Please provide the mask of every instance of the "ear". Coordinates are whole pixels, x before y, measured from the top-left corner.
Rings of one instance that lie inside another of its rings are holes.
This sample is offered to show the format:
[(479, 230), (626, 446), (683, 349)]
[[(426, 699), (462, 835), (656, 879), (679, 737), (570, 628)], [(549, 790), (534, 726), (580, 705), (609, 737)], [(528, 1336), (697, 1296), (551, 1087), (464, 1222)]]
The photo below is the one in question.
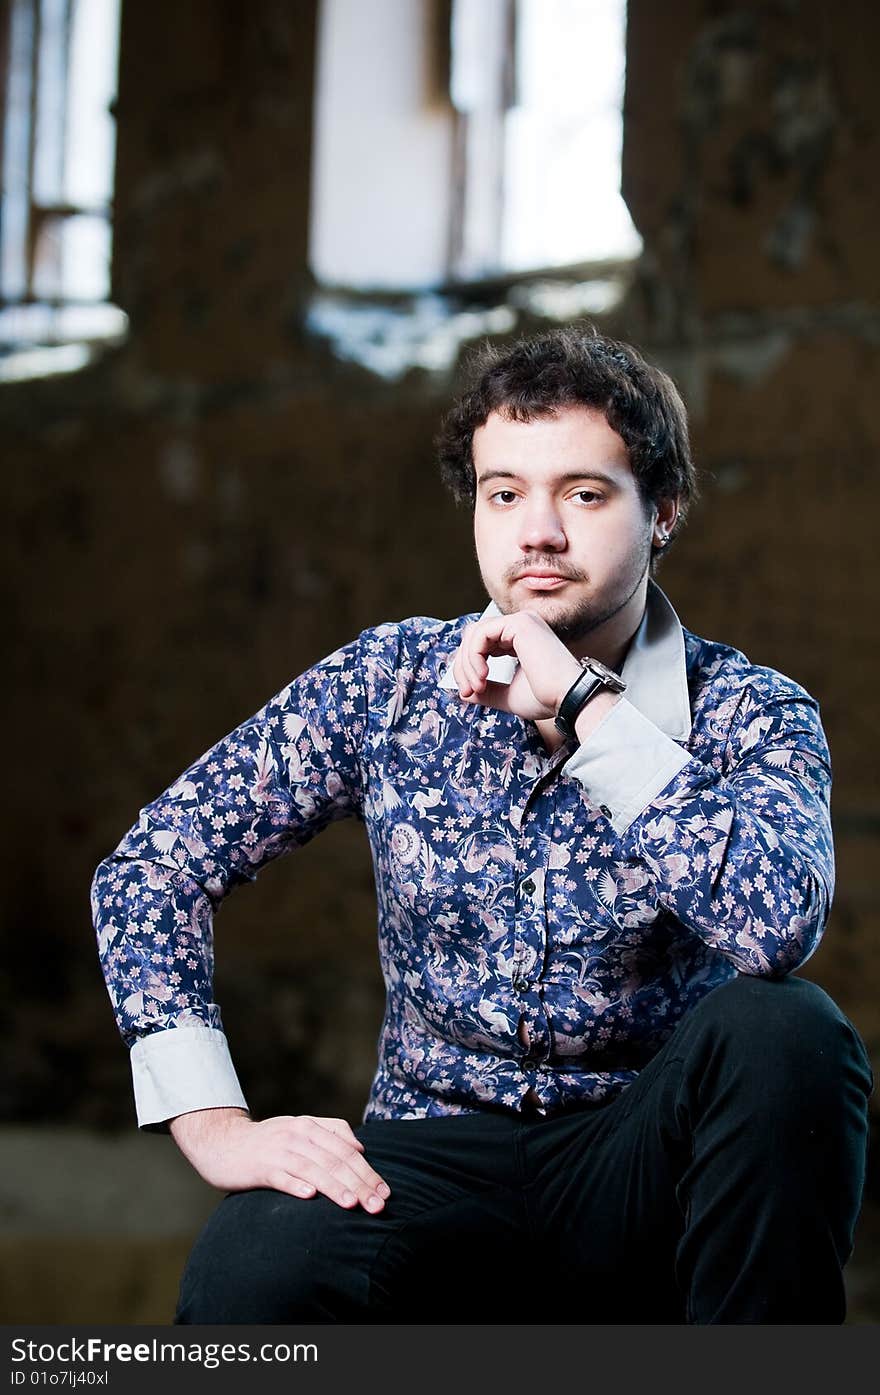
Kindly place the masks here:
[(666, 498), (659, 500), (656, 506), (652, 537), (652, 543), (655, 548), (661, 549), (665, 546), (677, 520), (679, 510), (678, 497), (673, 498)]

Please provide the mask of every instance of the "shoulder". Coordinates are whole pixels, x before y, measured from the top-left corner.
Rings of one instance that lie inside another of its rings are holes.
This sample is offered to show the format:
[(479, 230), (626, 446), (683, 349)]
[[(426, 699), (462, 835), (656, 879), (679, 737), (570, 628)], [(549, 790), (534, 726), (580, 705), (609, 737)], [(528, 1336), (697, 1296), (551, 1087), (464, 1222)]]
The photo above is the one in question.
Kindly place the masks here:
[(386, 711), (390, 704), (396, 712), (403, 709), (416, 693), (439, 685), (451, 662), (466, 624), (477, 618), (477, 613), (446, 620), (421, 615), (383, 622), (365, 629), (351, 642), (327, 657), (312, 673), (321, 672), (335, 684), (344, 683), (359, 694), (355, 700), (361, 708)]
[(415, 671), (440, 668), (451, 658), (459, 644), (465, 626), (479, 618), (479, 611), (450, 619), (441, 619), (425, 616), (413, 616), (394, 622), (385, 622), (362, 632), (357, 640), (365, 665), (377, 664), (411, 674)]
[(462, 627), (472, 619), (471, 615), (446, 620), (422, 615), (418, 615), (395, 621), (387, 621), (361, 631), (359, 641), (366, 647), (383, 647), (390, 642), (402, 645), (410, 652), (424, 651), (441, 643), (446, 636), (459, 633)]
[(286, 733), (292, 720), (325, 721), (334, 729), (357, 728), (359, 722), (369, 721), (371, 713), (385, 716), (391, 710), (398, 714), (438, 685), (460, 641), (463, 627), (476, 616), (469, 615), (448, 620), (418, 615), (398, 621), (383, 622), (362, 630), (355, 638), (332, 651), (291, 680), (250, 719), (254, 723), (285, 723)]
[(753, 702), (777, 703), (794, 701), (816, 706), (816, 701), (801, 683), (772, 667), (755, 663), (742, 651), (730, 645), (703, 638), (683, 628), (689, 688), (695, 700), (727, 700), (733, 697), (742, 698), (747, 694)]
[(727, 751), (726, 759), (735, 759), (756, 747), (776, 743), (806, 749), (827, 763), (829, 756), (817, 700), (798, 681), (774, 668), (752, 662), (746, 654), (732, 646), (704, 639), (684, 630), (690, 698), (693, 716), (692, 750)]

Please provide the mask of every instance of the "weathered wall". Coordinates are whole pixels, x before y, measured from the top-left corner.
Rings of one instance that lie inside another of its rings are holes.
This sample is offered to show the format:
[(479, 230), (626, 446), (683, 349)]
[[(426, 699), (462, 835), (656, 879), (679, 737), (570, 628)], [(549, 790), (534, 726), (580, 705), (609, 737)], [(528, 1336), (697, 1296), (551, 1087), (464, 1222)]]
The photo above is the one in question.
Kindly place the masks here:
[[(132, 1129), (128, 1070), (96, 964), (86, 896), (92, 870), (146, 803), (190, 761), (308, 664), (372, 623), (415, 613), (456, 614), (481, 604), (467, 525), (436, 484), (429, 443), (451, 383), (419, 372), (393, 388), (339, 363), (303, 334), (315, 6), (264, 0), (226, 4), (123, 6), (114, 296), (132, 318), (129, 344), (78, 377), (0, 388), (6, 447), (10, 577), (6, 846), (5, 1120), (32, 1129), (12, 1134), (2, 1209), (15, 1291), (0, 1296), (6, 1320), (167, 1319), (187, 1231), (178, 1208), (145, 1235), (119, 1210), (101, 1226), (100, 1195), (120, 1165), (118, 1131)], [(773, 4), (630, 0), (624, 191), (648, 248), (632, 294), (606, 327), (640, 344), (678, 377), (691, 409), (704, 498), (659, 578), (692, 630), (729, 641), (802, 681), (820, 700), (833, 751), (840, 882), (827, 940), (806, 969), (844, 1006), (880, 1057), (875, 876), (878, 818), (873, 694), (878, 680), (872, 622), (880, 308), (874, 259), (878, 105), (869, 56), (877, 50), (880, 15), (867, 0)], [(370, 863), (356, 825), (339, 825), (230, 900), (218, 921), (218, 998), (253, 1108), (360, 1116), (381, 1012)], [(162, 1165), (193, 1226), (214, 1197), (186, 1176), (169, 1140), (136, 1135), (123, 1163), (135, 1178)], [(60, 1238), (55, 1212), (37, 1203), (50, 1187), (25, 1147), (34, 1139), (97, 1200)], [(854, 1319), (879, 1315), (869, 1207), (853, 1271)]]
[[(880, 381), (880, 285), (872, 230), (877, 217), (878, 106), (869, 55), (880, 38), (880, 12), (866, 1), (834, 7), (804, 0), (782, 4), (679, 4), (672, 23), (666, 7), (631, 2), (624, 192), (650, 250), (649, 291), (663, 338), (671, 337), (689, 383), (696, 451), (706, 478), (704, 501), (678, 557), (675, 593), (692, 628), (730, 638), (755, 658), (791, 673), (819, 698), (831, 744), (835, 776), (834, 809), (840, 876), (832, 926), (807, 972), (843, 1000), (878, 1055), (880, 1044), (876, 893), (872, 859), (878, 825), (877, 759), (873, 734), (877, 674), (871, 639), (877, 597), (873, 514), (880, 432), (874, 405)], [(658, 101), (658, 72), (669, 98)]]

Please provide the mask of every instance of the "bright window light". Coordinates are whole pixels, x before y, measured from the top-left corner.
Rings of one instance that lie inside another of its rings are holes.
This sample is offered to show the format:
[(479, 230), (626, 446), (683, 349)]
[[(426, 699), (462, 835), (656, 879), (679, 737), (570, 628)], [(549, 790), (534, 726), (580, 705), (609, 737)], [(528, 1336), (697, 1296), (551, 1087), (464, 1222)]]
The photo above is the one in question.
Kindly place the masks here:
[(454, 283), (594, 262), (631, 262), (642, 246), (620, 192), (626, 20), (626, 0), (452, 0), (452, 26), (445, 49), (432, 25), (430, 0), (323, 0), (318, 55), (312, 201), (311, 266), (325, 289), (430, 291)]
[[(49, 371), (70, 371), (83, 355), (48, 356), (34, 351), (61, 345), (83, 345), (122, 338), (127, 324), (125, 315), (110, 302), (111, 213), (116, 130), (112, 113), (117, 81), (120, 0), (13, 0), (9, 8), (0, 237), (0, 378), (26, 377), (28, 364), (59, 364)], [(16, 362), (2, 365), (12, 355)]]

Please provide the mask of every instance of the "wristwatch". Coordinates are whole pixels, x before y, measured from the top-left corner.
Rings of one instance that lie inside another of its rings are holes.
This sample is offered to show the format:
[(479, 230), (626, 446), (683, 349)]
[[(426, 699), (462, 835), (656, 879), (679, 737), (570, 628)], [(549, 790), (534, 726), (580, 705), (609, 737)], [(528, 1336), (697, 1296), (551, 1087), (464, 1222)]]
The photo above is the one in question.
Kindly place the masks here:
[(575, 722), (586, 703), (602, 688), (618, 693), (625, 692), (627, 683), (615, 672), (599, 661), (591, 658), (580, 659), (583, 670), (563, 698), (555, 719), (555, 726), (562, 735), (568, 739), (575, 738)]

